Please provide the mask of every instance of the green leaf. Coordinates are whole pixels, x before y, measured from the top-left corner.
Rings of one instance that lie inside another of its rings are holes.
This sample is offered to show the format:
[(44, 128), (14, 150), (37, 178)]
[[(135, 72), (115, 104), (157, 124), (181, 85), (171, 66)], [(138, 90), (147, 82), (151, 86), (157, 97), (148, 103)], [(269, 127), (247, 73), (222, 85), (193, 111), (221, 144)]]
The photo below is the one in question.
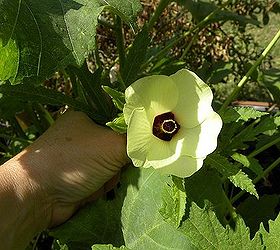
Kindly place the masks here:
[(156, 249), (160, 250), (167, 249), (173, 250), (190, 249), (194, 249), (189, 241), (185, 236), (163, 220), (162, 216), (160, 215), (159, 210), (162, 206), (161, 194), (163, 188), (166, 184), (167, 177), (159, 175), (159, 173), (152, 169), (140, 169), (133, 167), (128, 167), (121, 176), (120, 187), (116, 192), (116, 196), (113, 200), (109, 201), (100, 200), (82, 210), (67, 222), (51, 233), (62, 242), (73, 246), (73, 250), (78, 249), (79, 244), (85, 242), (93, 244), (106, 244), (110, 243), (119, 247), (125, 244), (130, 249)]
[(263, 172), (263, 170), (257, 159), (252, 158), (248, 158), (247, 156), (237, 153), (234, 153), (234, 154), (230, 156), (236, 161), (240, 163), (244, 166), (248, 168), (253, 171), (256, 175), (261, 175)]
[(269, 221), (269, 232), (265, 230), (263, 226), (261, 226), (261, 228), (259, 232), (261, 233), (264, 243), (264, 244), (266, 247), (266, 249), (270, 250), (278, 249), (280, 244), (279, 231), (280, 233), (280, 214), (278, 214), (277, 219), (276, 217), (275, 221)]
[(98, 122), (101, 118), (90, 110), (87, 105), (61, 93), (57, 91), (40, 86), (35, 87), (29, 84), (21, 85), (23, 84), (15, 85), (3, 84), (5, 85), (0, 85), (0, 91), (5, 97), (9, 97), (9, 99), (15, 99), (17, 103), (19, 100), (23, 102), (30, 102), (28, 101), (38, 102), (42, 104), (47, 104), (57, 106), (68, 105), (76, 109), (84, 112), (88, 114)]
[(255, 141), (260, 134), (272, 134), (276, 132), (277, 125), (275, 124), (274, 119), (273, 117), (267, 116), (261, 118), (259, 123), (253, 122), (247, 126), (245, 127), (243, 126), (239, 127), (239, 133), (230, 140), (229, 139), (228, 144), (226, 148), (227, 150), (240, 149), (245, 149), (249, 146), (246, 144), (244, 144), (244, 142)]
[(68, 221), (64, 224), (52, 231), (51, 235), (59, 239), (60, 242), (68, 245), (70, 250), (72, 249), (75, 250), (77, 246), (82, 245), (85, 247), (82, 249), (88, 249), (94, 244), (106, 244), (111, 243), (116, 246), (124, 245), (123, 235), (121, 230), (121, 226), (120, 215), (123, 198), (124, 198), (122, 193), (118, 191), (116, 199), (111, 201), (99, 200), (94, 203), (87, 206), (78, 213)]
[[(185, 213), (186, 203), (186, 195), (185, 191), (178, 188), (178, 186), (173, 183), (168, 186), (166, 185), (164, 189), (163, 190), (162, 196), (163, 202), (163, 206), (160, 210), (160, 212), (163, 217), (168, 223), (173, 224), (176, 226), (174, 227), (179, 227), (182, 219)], [(180, 182), (181, 185), (184, 186), (184, 179), (178, 178), (176, 178), (176, 182)]]
[(227, 158), (222, 156), (218, 154), (212, 154), (207, 157), (206, 162), (208, 164), (212, 167), (214, 168), (224, 176), (228, 178), (235, 186), (247, 191), (248, 192), (258, 198), (258, 194), (256, 190), (255, 186), (252, 181), (240, 168), (233, 164), (228, 161)]
[[(128, 187), (126, 197), (124, 201), (122, 212), (122, 218), (123, 232), (126, 244), (127, 247), (131, 249), (155, 249), (159, 250), (168, 249), (179, 249), (177, 250), (186, 249), (193, 249), (193, 247), (190, 243), (187, 237), (186, 237), (172, 226), (165, 222), (159, 212), (159, 210), (162, 206), (162, 201), (161, 196), (162, 190), (166, 185), (167, 176), (161, 176), (158, 172), (151, 168), (147, 169), (132, 169), (130, 175), (126, 175), (126, 182), (131, 183)], [(134, 174), (131, 175), (133, 170)]]
[(183, 222), (180, 228), (183, 233), (187, 236), (196, 247), (196, 248), (201, 250), (206, 249), (259, 249), (263, 249), (259, 235), (256, 235), (252, 241), (250, 238), (250, 233), (244, 222), (241, 217), (237, 216), (235, 219), (235, 225), (232, 229), (228, 224), (225, 229), (217, 219), (213, 211), (212, 211), (206, 207), (202, 209), (198, 207), (195, 203), (192, 203), (190, 209), (189, 215), (187, 219)]
[(0, 79), (3, 80), (9, 80), (13, 82), (18, 69), (17, 67), (17, 63), (19, 59), (19, 53), (18, 48), (14, 40), (9, 40), (9, 41), (4, 47), (0, 38), (0, 63), (1, 61), (0, 68)]
[(87, 53), (94, 49), (95, 43), (94, 37), (96, 32), (97, 18), (104, 8), (98, 1), (85, 0), (69, 1), (64, 1), (55, 0), (43, 1), (29, 0), (25, 1), (17, 0), (3, 0), (0, 4), (0, 24), (1, 22), (0, 38), (5, 46), (9, 42), (14, 41), (18, 47), (20, 56), (20, 60), (14, 61), (14, 67), (19, 69), (14, 76), (16, 83), (25, 77), (33, 77), (43, 79), (51, 75), (56, 69), (64, 67), (71, 63), (82, 64)]
[[(19, 82), (25, 77), (30, 77), (41, 80), (51, 75), (55, 70), (65, 67), (70, 64), (81, 65), (89, 52), (94, 50), (97, 18), (106, 6), (119, 14), (120, 16), (134, 27), (136, 26), (134, 22), (138, 11), (141, 10), (141, 5), (139, 0), (79, 0), (50, 0), (46, 1), (28, 0), (24, 1), (18, 0), (2, 0), (0, 3), (0, 40), (2, 40), (2, 47), (12, 43), (17, 44), (20, 60), (10, 61), (10, 70), (13, 74), (8, 76), (11, 79), (16, 79), (12, 82)], [(5, 59), (4, 64), (8, 63), (9, 58), (3, 57), (0, 59)], [(17, 52), (13, 48), (13, 57), (16, 57)], [(0, 74), (2, 80), (7, 77), (2, 78), (2, 74)]]
[(144, 26), (142, 30), (138, 33), (130, 49), (129, 49), (127, 57), (124, 66), (123, 70), (124, 74), (122, 77), (124, 82), (126, 86), (128, 86), (137, 79), (137, 74), (138, 74), (142, 64), (143, 64), (146, 58), (147, 49), (150, 42), (149, 34), (148, 30), (146, 26)]
[(136, 18), (138, 13), (142, 10), (142, 6), (140, 0), (96, 0), (105, 5), (109, 6), (116, 14), (117, 14), (128, 24), (129, 24), (134, 31), (137, 30)]
[(275, 194), (276, 195), (265, 195), (261, 197), (258, 199), (252, 196), (250, 196), (237, 207), (237, 210), (244, 220), (246, 224), (250, 229), (251, 235), (254, 235), (259, 229), (261, 223), (263, 223), (266, 228), (268, 228), (268, 223), (269, 219), (275, 219), (277, 215), (276, 213), (276, 209), (278, 205), (279, 201), (279, 196)]
[(125, 98), (124, 93), (116, 90), (108, 86), (103, 85), (102, 88), (112, 99), (113, 102), (116, 107), (117, 108), (121, 111), (123, 111), (123, 109), (125, 102)]
[[(182, 216), (183, 212), (188, 211), (190, 202), (195, 202), (199, 207), (203, 208), (207, 204), (211, 204), (211, 208), (215, 213), (217, 217), (222, 224), (226, 224), (225, 218), (227, 215), (228, 210), (227, 203), (227, 198), (223, 190), (222, 185), (221, 179), (218, 173), (213, 169), (204, 167), (189, 178), (185, 178), (183, 183), (181, 182), (182, 178), (174, 177), (172, 178), (175, 185), (173, 184), (165, 185), (163, 191), (163, 202), (164, 206), (160, 211), (166, 221), (171, 224), (177, 227), (181, 225)], [(186, 208), (186, 206), (186, 199), (188, 204)]]
[(231, 108), (227, 109), (222, 118), (224, 123), (237, 122), (241, 120), (243, 121), (247, 121), (251, 119), (255, 119), (265, 115), (269, 113), (263, 112), (261, 112), (249, 107), (244, 107), (238, 108), (240, 107), (233, 107), (235, 108)]
[(104, 92), (101, 87), (101, 81), (102, 73), (103, 69), (101, 67), (96, 70), (95, 72), (91, 73), (88, 68), (86, 62), (84, 62), (82, 66), (79, 68), (71, 66), (68, 67), (68, 70), (72, 71), (78, 78), (89, 106), (90, 106), (92, 110), (96, 111), (102, 119), (101, 123), (104, 124), (108, 121), (112, 119), (112, 111), (109, 103)]
[(123, 246), (119, 247), (121, 248), (114, 247), (114, 246), (110, 244), (109, 245), (105, 245), (97, 244), (99, 245), (94, 245), (92, 246), (92, 250), (129, 250), (127, 247)]
[(122, 134), (127, 132), (127, 124), (125, 122), (123, 112), (119, 117), (115, 118), (112, 122), (108, 122), (105, 124), (116, 132), (120, 133)]

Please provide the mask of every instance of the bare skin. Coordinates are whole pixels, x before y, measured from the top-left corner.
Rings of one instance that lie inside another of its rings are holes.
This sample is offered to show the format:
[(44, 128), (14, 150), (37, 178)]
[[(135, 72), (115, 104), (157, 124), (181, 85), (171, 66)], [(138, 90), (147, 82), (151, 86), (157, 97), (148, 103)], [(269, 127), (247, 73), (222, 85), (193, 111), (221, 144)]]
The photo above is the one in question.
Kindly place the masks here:
[(126, 144), (125, 137), (118, 134), (109, 129), (96, 125), (84, 113), (71, 111), (64, 114), (58, 121), (30, 146), (0, 167), (0, 233), (1, 249), (23, 249), (35, 234), (45, 229), (59, 225), (69, 219), (82, 204), (102, 193), (104, 189), (109, 189), (111, 185), (107, 182), (118, 174), (122, 166), (129, 162), (126, 153)]

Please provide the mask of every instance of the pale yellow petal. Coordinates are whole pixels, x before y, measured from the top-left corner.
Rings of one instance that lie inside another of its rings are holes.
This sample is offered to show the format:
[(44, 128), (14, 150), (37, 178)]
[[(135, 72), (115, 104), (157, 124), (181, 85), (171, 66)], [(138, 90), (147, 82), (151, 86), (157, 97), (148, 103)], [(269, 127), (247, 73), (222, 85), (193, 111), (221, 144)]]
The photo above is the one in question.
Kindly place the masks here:
[(194, 127), (203, 122), (212, 110), (211, 104), (213, 97), (211, 89), (194, 73), (186, 69), (182, 69), (169, 77), (175, 82), (178, 89), (179, 94), (178, 101), (176, 106), (172, 111), (177, 119), (177, 121), (180, 125), (185, 127), (190, 128)]
[(164, 174), (168, 174), (177, 176), (182, 178), (191, 176), (193, 174), (201, 168), (203, 164), (203, 158), (194, 158), (186, 156), (182, 156), (179, 158), (171, 164), (159, 169), (160, 172)]
[(127, 151), (128, 155), (136, 166), (139, 167), (143, 166), (146, 160), (146, 158), (150, 145), (150, 141), (153, 135), (152, 134), (152, 126), (148, 121), (146, 112), (144, 108), (139, 108), (141, 109), (134, 109), (131, 115), (131, 119), (129, 121), (127, 132)]
[(217, 138), (220, 131), (222, 127), (222, 121), (220, 117), (216, 112), (212, 111), (205, 121), (200, 124), (200, 125), (193, 128), (184, 130), (184, 141), (183, 145), (182, 154), (188, 155), (197, 158), (204, 158), (215, 150), (217, 146)]
[(125, 119), (127, 122), (134, 108), (144, 107), (147, 112), (154, 116), (170, 111), (176, 106), (178, 98), (178, 91), (176, 85), (168, 76), (160, 75), (152, 75), (154, 76), (149, 76), (139, 79), (126, 89), (125, 94), (126, 103), (124, 111)]

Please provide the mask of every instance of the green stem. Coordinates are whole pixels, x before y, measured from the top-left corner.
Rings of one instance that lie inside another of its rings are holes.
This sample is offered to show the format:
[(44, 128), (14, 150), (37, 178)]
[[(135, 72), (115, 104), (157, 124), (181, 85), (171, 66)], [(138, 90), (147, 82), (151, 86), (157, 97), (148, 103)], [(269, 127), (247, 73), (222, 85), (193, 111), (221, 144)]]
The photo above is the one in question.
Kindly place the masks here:
[(178, 43), (180, 42), (186, 37), (193, 32), (201, 30), (208, 22), (214, 15), (220, 11), (220, 9), (216, 9), (207, 16), (195, 26), (188, 31), (184, 32), (181, 36), (176, 39), (173, 40), (160, 51), (151, 57), (150, 58), (146, 63), (142, 65), (142, 69), (144, 69), (153, 61), (159, 57), (163, 55)]
[(197, 30), (196, 32), (191, 40), (185, 49), (181, 56), (179, 60), (183, 60), (184, 59), (186, 55), (189, 51), (194, 42), (198, 37), (198, 33), (199, 33)]
[(54, 122), (54, 120), (48, 111), (44, 108), (42, 104), (35, 102), (37, 103), (33, 103), (33, 105), (32, 105), (36, 111), (38, 115), (40, 122), (41, 126), (44, 130), (44, 131), (48, 129)]
[(20, 141), (27, 144), (31, 144), (33, 142), (30, 140), (24, 139), (20, 137), (14, 137), (4, 134), (0, 134), (0, 138), (9, 139), (7, 140), (16, 141)]
[(248, 81), (249, 78), (259, 65), (276, 43), (280, 37), (280, 28), (274, 37), (260, 56), (246, 74), (240, 81), (233, 91), (223, 104), (220, 110), (219, 111), (220, 114), (223, 114), (228, 105), (236, 98), (244, 84)]
[(120, 71), (122, 75), (122, 73), (123, 68), (125, 61), (125, 55), (124, 38), (122, 22), (121, 18), (118, 16), (116, 16), (115, 21), (115, 28), (116, 40), (116, 44), (119, 56), (119, 61)]
[(148, 30), (150, 31), (151, 29), (157, 21), (165, 8), (166, 8), (170, 1), (171, 0), (160, 0), (160, 1), (153, 15), (150, 19), (148, 23)]
[[(258, 175), (252, 182), (254, 183), (252, 184), (255, 184), (260, 181), (260, 180), (264, 178), (276, 167), (280, 164), (280, 157), (276, 160), (264, 170), (262, 174)], [(231, 199), (231, 202), (232, 204), (236, 201), (246, 193), (247, 192), (243, 190), (240, 192)]]
[(260, 153), (264, 151), (270, 147), (278, 143), (279, 141), (280, 143), (280, 136), (270, 142), (264, 145), (258, 149), (254, 150), (253, 152), (248, 155), (248, 157), (252, 158), (259, 154)]

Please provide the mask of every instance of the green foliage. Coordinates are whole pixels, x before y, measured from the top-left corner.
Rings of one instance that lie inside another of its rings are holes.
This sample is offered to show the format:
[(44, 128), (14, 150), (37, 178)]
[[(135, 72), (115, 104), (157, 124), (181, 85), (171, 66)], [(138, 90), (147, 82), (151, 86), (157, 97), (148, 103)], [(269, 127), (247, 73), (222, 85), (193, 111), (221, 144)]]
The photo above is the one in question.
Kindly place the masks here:
[(243, 107), (239, 108), (235, 107), (236, 108), (231, 108), (226, 110), (225, 114), (223, 116), (223, 122), (226, 123), (242, 121), (244, 121), (246, 122), (251, 119), (255, 119), (265, 115), (269, 113), (258, 111), (252, 108), (247, 107)]
[(114, 104), (116, 108), (117, 108), (121, 111), (122, 111), (125, 103), (125, 100), (124, 93), (116, 90), (108, 86), (102, 86), (103, 90), (111, 97)]
[(139, 0), (128, 0), (130, 1), (122, 0), (97, 0), (100, 4), (104, 5), (111, 9), (118, 15), (126, 22), (130, 25), (133, 30), (137, 30), (136, 20), (137, 14), (141, 11), (142, 7)]
[(179, 178), (176, 178), (174, 183), (179, 182), (179, 184), (182, 188), (182, 190), (172, 183), (167, 185), (171, 185), (171, 188), (165, 188), (164, 187), (162, 196), (163, 202), (163, 206), (160, 210), (161, 215), (165, 218), (167, 222), (172, 223), (177, 227), (179, 227), (181, 223), (181, 221), (185, 213), (186, 203), (186, 194), (184, 186), (184, 180)]
[(51, 234), (59, 238), (62, 243), (67, 243), (70, 249), (76, 249), (71, 247), (74, 241), (76, 245), (80, 242), (87, 242), (91, 244), (111, 242), (114, 246), (122, 246), (124, 241), (126, 246), (130, 249), (192, 249), (192, 245), (185, 236), (163, 220), (158, 210), (162, 207), (161, 193), (166, 181), (166, 176), (161, 176), (155, 171), (151, 169), (137, 169), (130, 166), (123, 174), (120, 181), (121, 187), (117, 190), (115, 199), (111, 201), (100, 201), (87, 207), (86, 209), (81, 211), (72, 219)]
[(3, 80), (9, 80), (13, 82), (15, 80), (13, 79), (16, 74), (18, 64), (14, 63), (14, 62), (18, 62), (19, 58), (19, 56), (18, 49), (14, 40), (10, 40), (4, 47), (0, 38), (0, 62), (1, 60), (0, 69), (0, 79)]
[(265, 227), (265, 228), (269, 228), (268, 223), (269, 219), (275, 219), (277, 215), (276, 210), (277, 205), (279, 202), (279, 196), (277, 195), (265, 195), (259, 198), (259, 200), (254, 197), (250, 197), (240, 204), (237, 208), (238, 213), (244, 218), (246, 225), (250, 227), (250, 231), (251, 235), (253, 235), (259, 230), (261, 222), (262, 223), (263, 223)]
[(127, 129), (127, 125), (126, 125), (123, 113), (121, 114), (116, 118), (112, 121), (110, 122), (108, 122), (105, 124), (116, 132), (121, 133), (121, 134), (126, 133)]
[[(12, 65), (10, 65), (13, 74), (9, 76), (9, 79), (15, 79), (15, 83), (26, 77), (38, 78), (41, 80), (51, 75), (55, 69), (66, 67), (70, 64), (80, 65), (84, 62), (85, 54), (95, 49), (95, 38), (97, 22), (97, 18), (106, 6), (119, 14), (132, 25), (135, 26), (134, 22), (136, 15), (141, 8), (139, 1), (135, 0), (129, 2), (125, 1), (116, 1), (112, 0), (104, 1), (97, 0), (91, 1), (87, 0), (69, 1), (63, 1), (53, 0), (45, 2), (32, 0), (24, 2), (17, 0), (9, 1), (5, 0), (0, 2), (0, 21), (3, 25), (1, 26), (0, 37), (5, 50), (7, 50), (6, 45), (16, 44), (12, 48), (15, 55), (20, 54), (20, 60), (14, 60)], [(0, 79), (3, 80), (8, 77)], [(9, 59), (4, 57), (3, 59)], [(17, 71), (12, 69), (18, 69)]]
[(254, 185), (249, 177), (237, 166), (231, 163), (227, 160), (227, 158), (217, 154), (212, 154), (207, 158), (206, 163), (218, 170), (223, 176), (228, 178), (235, 186), (240, 188), (243, 190), (245, 190), (258, 198), (259, 197)]
[(248, 157), (244, 155), (238, 153), (234, 153), (234, 154), (230, 156), (236, 161), (240, 163), (245, 167), (250, 169), (252, 171), (257, 175), (261, 175), (263, 172), (263, 170), (260, 164), (257, 159)]
[(144, 26), (142, 30), (139, 32), (129, 50), (127, 55), (126, 62), (125, 61), (123, 72), (125, 72), (123, 78), (124, 83), (128, 86), (137, 79), (137, 75), (141, 68), (141, 65), (145, 62), (147, 50), (150, 43), (150, 40), (148, 30), (146, 26)]
[(241, 217), (237, 216), (235, 220), (234, 230), (229, 225), (225, 228), (221, 225), (215, 216), (214, 212), (207, 208), (202, 209), (193, 203), (190, 208), (189, 216), (183, 223), (181, 229), (184, 234), (188, 236), (191, 241), (196, 247), (198, 249), (263, 249), (259, 235), (256, 235), (253, 240), (250, 239), (250, 235), (249, 231)]
[(266, 231), (262, 226), (260, 231), (261, 233), (266, 246), (266, 249), (277, 249), (279, 245), (279, 236), (278, 238), (280, 227), (280, 216), (278, 215), (275, 221), (270, 221), (269, 224), (269, 231), (270, 232)]
[[(8, 97), (12, 98), (26, 102), (31, 100), (34, 102), (38, 102), (43, 104), (58, 105), (66, 104), (74, 108), (85, 112), (90, 114), (98, 120), (100, 118), (94, 114), (89, 110), (88, 106), (83, 103), (56, 91), (40, 86), (35, 87), (31, 85), (17, 85), (15, 86), (7, 84), (0, 85), (0, 91), (4, 97)], [(0, 100), (1, 101), (3, 97)]]
[[(149, 12), (144, 4), (144, 13), (138, 15), (142, 8), (140, 0), (83, 0), (69, 1), (1, 0), (0, 5), (0, 143), (1, 163), (19, 152), (41, 134), (53, 123), (53, 119), (60, 110), (68, 107), (85, 112), (97, 123), (108, 126), (119, 133), (126, 133), (127, 128), (122, 112), (125, 101), (123, 90), (141, 76), (156, 74), (169, 75), (184, 67), (192, 69), (214, 89), (214, 105), (219, 106), (227, 97), (221, 86), (229, 92), (247, 72), (249, 66), (253, 65), (262, 50), (248, 33), (248, 23), (262, 31), (260, 24), (270, 25), (272, 12), (279, 13), (279, 1), (272, 1), (270, 8), (265, 0), (255, 1), (179, 1), (184, 7), (162, 0), (156, 9)], [(280, 146), (280, 112), (264, 112), (248, 107), (228, 107), (222, 115), (224, 125), (218, 140), (217, 151), (205, 159), (203, 168), (190, 177), (183, 179), (161, 175), (153, 169), (137, 169), (131, 166), (123, 171), (119, 187), (102, 199), (88, 205), (66, 223), (50, 232), (56, 239), (51, 248), (63, 250), (95, 249), (99, 250), (132, 249), (277, 249), (279, 242), (279, 195), (273, 177), (274, 172), (268, 167), (278, 162)], [(263, 96), (270, 102), (279, 102), (279, 72), (269, 58), (250, 74), (248, 88), (256, 84), (264, 94), (259, 94), (252, 88), (249, 95), (244, 92), (238, 97), (256, 100)], [(64, 75), (58, 79), (44, 80), (58, 70)], [(105, 20), (101, 22), (100, 13)]]

